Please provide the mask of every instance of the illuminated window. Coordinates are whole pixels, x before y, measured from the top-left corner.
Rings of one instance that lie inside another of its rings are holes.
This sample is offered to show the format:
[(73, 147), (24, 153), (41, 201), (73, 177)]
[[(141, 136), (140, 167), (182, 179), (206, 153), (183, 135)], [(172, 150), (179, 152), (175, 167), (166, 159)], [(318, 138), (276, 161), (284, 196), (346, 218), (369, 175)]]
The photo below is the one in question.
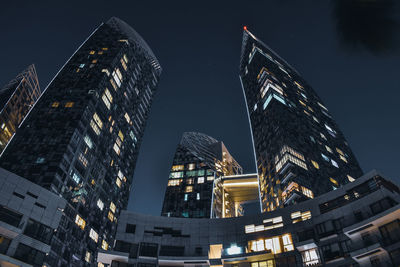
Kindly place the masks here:
[(212, 244), (214, 245), (210, 245), (209, 254), (209, 259), (219, 259), (221, 258), (222, 250), (222, 246), (223, 248), (222, 244)]
[(344, 156), (344, 155), (343, 151), (338, 148), (336, 148), (336, 150), (340, 155)]
[(313, 165), (316, 169), (319, 169), (319, 164), (315, 161), (311, 160), (311, 161)]
[(200, 193), (197, 193), (196, 199), (199, 200), (200, 200)]
[(85, 257), (85, 261), (89, 263), (90, 263), (91, 255), (92, 254), (88, 251), (86, 251)]
[(128, 62), (128, 59), (125, 53), (123, 56), (123, 59), (127, 65)]
[(101, 210), (103, 210), (104, 206), (104, 204), (101, 199), (98, 199), (97, 204), (98, 208)]
[(93, 145), (92, 141), (88, 135), (87, 134), (84, 138), (84, 141), (90, 149), (94, 146)]
[(72, 177), (73, 181), (74, 180), (78, 185), (81, 179), (80, 176), (76, 173), (74, 173)]
[(98, 60), (97, 59), (93, 59), (95, 60), (92, 60), (92, 64), (96, 64)]
[(113, 78), (111, 78), (110, 81), (111, 84), (114, 89), (115, 90), (119, 89), (118, 88)]
[(78, 158), (80, 162), (81, 162), (83, 166), (87, 167), (88, 163), (88, 161), (84, 156), (81, 152)]
[(98, 263), (97, 267), (105, 267), (103, 263), (99, 262)]
[(294, 248), (291, 236), (290, 234), (286, 234), (282, 236), (282, 239), (284, 248), (284, 252), (293, 251), (294, 249)]
[(93, 50), (88, 53), (92, 55), (95, 54), (95, 51)]
[(57, 108), (59, 106), (59, 102), (53, 102), (52, 105), (52, 107)]
[(110, 209), (114, 214), (116, 210), (116, 205), (112, 202), (110, 204)]
[(182, 171), (178, 171), (180, 172), (171, 172), (169, 178), (181, 178), (183, 177), (183, 173), (185, 172)]
[(339, 186), (339, 183), (334, 179), (330, 177), (330, 181), (337, 186)]
[(301, 187), (302, 189), (302, 193), (306, 196), (310, 198), (311, 198), (315, 197), (313, 196), (313, 192), (309, 189), (303, 186)]
[(190, 163), (192, 164), (188, 164), (188, 170), (194, 170), (196, 166), (196, 164), (194, 163)]
[(193, 192), (193, 186), (186, 186), (185, 189), (185, 193)]
[(286, 104), (285, 100), (281, 97), (277, 95), (274, 93), (270, 94), (269, 94), (265, 101), (263, 105), (263, 110), (265, 110), (272, 99), (273, 98), (277, 100), (283, 104), (286, 105)]
[(65, 105), (66, 109), (67, 108), (73, 107), (74, 103), (75, 102), (67, 102)]
[(204, 183), (204, 177), (198, 177), (197, 182), (199, 184)]
[(173, 165), (171, 169), (173, 171), (185, 170), (184, 169), (184, 165)]
[(121, 81), (118, 74), (117, 73), (115, 69), (112, 73), (113, 80), (114, 80), (118, 87), (122, 86), (121, 85)]
[(110, 109), (112, 101), (113, 101), (113, 98), (111, 94), (107, 88), (106, 88), (102, 96), (102, 99), (105, 104), (106, 105), (108, 109)]
[(119, 130), (118, 135), (122, 142), (124, 141), (124, 136), (122, 132), (120, 131)]
[(116, 178), (116, 183), (119, 188), (121, 188), (122, 183), (120, 179), (118, 178)]
[(117, 144), (116, 142), (113, 147), (113, 149), (117, 155), (120, 155), (120, 149), (118, 145)]
[(337, 162), (332, 159), (331, 160), (331, 164), (337, 168), (339, 168), (338, 164), (337, 163)]
[(260, 239), (262, 240), (259, 240), (251, 241), (251, 250), (254, 251), (261, 251), (265, 250), (264, 241), (264, 240)]
[(188, 194), (184, 194), (184, 201), (188, 201)]
[(97, 244), (98, 240), (98, 235), (96, 231), (92, 228), (91, 227), (89, 234), (90, 238), (96, 242)]
[(341, 155), (339, 155), (340, 159), (345, 162), (348, 163), (347, 159), (343, 156)]
[(114, 215), (110, 210), (108, 213), (108, 216), (107, 216), (110, 221), (113, 222), (114, 220)]
[(207, 176), (207, 181), (213, 181), (214, 180), (214, 176)]
[(82, 218), (77, 214), (75, 220), (75, 222), (83, 231), (86, 225), (86, 223), (84, 219)]
[(129, 116), (128, 113), (124, 113), (126, 114), (124, 116), (128, 124), (129, 122), (130, 124), (131, 120)]
[(326, 150), (331, 153), (333, 153), (332, 149), (328, 146), (326, 144), (325, 146)]
[(321, 153), (322, 158), (326, 161), (329, 162), (330, 162), (330, 158), (325, 155), (326, 154)]
[(103, 250), (108, 250), (108, 243), (104, 240), (102, 240), (102, 246), (101, 246)]
[(350, 182), (354, 182), (356, 180), (354, 178), (349, 175), (347, 175), (347, 177)]
[(281, 160), (276, 163), (276, 172), (279, 172), (282, 167), (289, 161), (306, 170), (308, 170), (307, 165), (301, 160), (295, 157), (290, 154), (285, 154), (282, 158)]
[(291, 217), (292, 221), (293, 224), (298, 222), (303, 221), (310, 219), (311, 219), (311, 212), (309, 211), (302, 212), (299, 211), (291, 213)]
[(123, 67), (123, 68), (126, 72), (127, 69), (127, 66), (124, 60), (122, 59), (121, 58), (120, 62)]
[(194, 181), (193, 178), (190, 178), (186, 179), (186, 184), (193, 184)]
[(95, 120), (91, 120), (90, 123), (90, 125), (93, 130), (96, 134), (97, 135), (98, 135), (100, 134), (100, 130), (94, 121)]
[(312, 266), (317, 265), (321, 263), (318, 256), (317, 250), (318, 249), (314, 248), (302, 252), (302, 255), (303, 261), (305, 264), (305, 266)]
[(251, 267), (274, 267), (274, 261), (272, 260), (266, 260), (268, 261), (253, 262), (251, 263)]
[(321, 138), (324, 138), (322, 139), (327, 140), (326, 136), (322, 133), (320, 133)]
[(168, 186), (177, 186), (181, 184), (182, 180), (183, 179), (172, 179), (168, 181)]
[(103, 126), (103, 124), (97, 113), (94, 113), (93, 116), (93, 118), (96, 123), (101, 130)]

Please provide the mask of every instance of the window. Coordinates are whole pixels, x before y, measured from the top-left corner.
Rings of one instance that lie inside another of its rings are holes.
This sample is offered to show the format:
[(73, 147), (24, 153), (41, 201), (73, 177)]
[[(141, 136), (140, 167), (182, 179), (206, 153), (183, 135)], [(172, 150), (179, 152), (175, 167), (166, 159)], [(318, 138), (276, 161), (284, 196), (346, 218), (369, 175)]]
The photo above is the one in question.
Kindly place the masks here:
[(104, 204), (101, 199), (98, 199), (97, 203), (97, 207), (101, 210), (103, 210), (104, 206)]
[(119, 188), (121, 188), (122, 184), (121, 180), (118, 178), (116, 178), (116, 183)]
[(192, 164), (188, 164), (188, 170), (194, 170), (196, 168), (196, 164), (194, 163), (190, 163)]
[(332, 149), (328, 146), (326, 144), (325, 146), (326, 150), (331, 153), (333, 153)]
[(103, 124), (97, 113), (94, 113), (93, 116), (93, 118), (96, 123), (101, 130), (103, 126)]
[(305, 264), (305, 266), (312, 266), (320, 263), (318, 255), (317, 250), (318, 249), (314, 248), (302, 252), (302, 255), (303, 261)]
[(199, 200), (200, 200), (200, 193), (197, 193), (196, 199)]
[(85, 261), (89, 263), (90, 263), (91, 255), (92, 254), (88, 251), (86, 251), (85, 257)]
[(93, 145), (92, 141), (88, 135), (87, 134), (84, 138), (84, 141), (89, 148), (91, 149), (93, 146)]
[(116, 210), (116, 205), (112, 202), (110, 204), (110, 209), (114, 214)]
[(326, 154), (321, 153), (322, 158), (326, 161), (329, 162), (330, 162), (330, 158), (325, 155)]
[(97, 243), (98, 241), (98, 233), (92, 228), (91, 228), (89, 233), (89, 237), (94, 241)]
[(172, 179), (168, 181), (168, 186), (177, 186), (181, 184), (182, 180), (183, 179)]
[(337, 163), (337, 162), (332, 159), (331, 160), (331, 164), (337, 168), (339, 168), (338, 164)]
[(45, 254), (45, 253), (26, 245), (21, 243), (19, 243), (14, 255), (15, 258), (24, 262), (31, 264), (35, 266), (42, 266), (44, 260)]
[(90, 122), (90, 125), (93, 130), (96, 134), (97, 135), (101, 134), (100, 133), (100, 130), (96, 124), (92, 119)]
[(251, 245), (251, 250), (255, 251), (258, 252), (256, 251), (261, 251), (265, 250), (264, 241), (263, 239), (255, 241), (250, 241), (252, 242)]
[(355, 181), (355, 179), (349, 175), (347, 175), (348, 180), (351, 182)]
[(108, 250), (108, 246), (109, 246), (107, 242), (104, 240), (102, 240), (102, 246), (101, 246), (103, 250)]
[(129, 117), (128, 112), (127, 114), (126, 112), (124, 116), (128, 124), (129, 123), (131, 122), (130, 115)]
[(129, 224), (126, 225), (126, 229), (125, 232), (128, 233), (132, 233), (134, 234), (136, 229), (136, 225), (132, 224), (127, 223)]
[(88, 161), (82, 153), (80, 153), (79, 158), (78, 158), (80, 162), (81, 162), (83, 166), (87, 167), (88, 163)]
[(311, 213), (310, 211), (306, 211), (302, 212), (300, 211), (295, 212), (291, 213), (291, 217), (292, 221), (293, 224), (298, 222), (303, 221), (310, 219), (311, 219)]
[(184, 165), (173, 165), (171, 169), (173, 171), (177, 171), (184, 170)]
[(330, 177), (331, 178), (329, 178), (332, 183), (337, 186), (339, 186), (339, 183), (334, 179)]
[(251, 267), (274, 267), (274, 261), (272, 260), (268, 260), (266, 261), (256, 262), (252, 262), (251, 265)]
[(122, 66), (125, 71), (127, 70), (127, 66), (124, 60), (122, 59), (121, 58), (120, 62)]
[(178, 171), (180, 172), (171, 172), (169, 178), (182, 178), (183, 176), (183, 171)]
[(78, 185), (81, 179), (80, 176), (76, 173), (74, 173), (72, 177), (73, 181), (74, 180)]
[(214, 176), (207, 176), (207, 181), (213, 181), (214, 180)]
[(193, 186), (186, 186), (185, 189), (185, 193), (188, 193), (193, 191)]
[(107, 216), (110, 221), (113, 222), (114, 220), (114, 215), (110, 210), (108, 213), (108, 216)]
[(204, 177), (198, 177), (197, 179), (197, 183), (200, 184), (204, 183)]
[(53, 108), (57, 108), (59, 106), (59, 102), (53, 102), (52, 105)]
[(319, 164), (315, 161), (311, 160), (311, 161), (313, 165), (316, 169), (319, 169)]
[(388, 245), (400, 241), (400, 220), (395, 220), (391, 222), (380, 227), (379, 228), (380, 231), (386, 245), (387, 244)]
[(73, 107), (74, 103), (75, 102), (67, 102), (65, 105), (66, 108), (70, 108)]
[(306, 196), (312, 199), (313, 197), (313, 192), (309, 189), (303, 186), (301, 187), (302, 189), (302, 193)]
[(53, 231), (51, 228), (41, 223), (31, 219), (29, 219), (25, 228), (24, 233), (25, 235), (29, 236), (46, 244), (50, 244), (50, 241), (52, 237)]
[(188, 194), (184, 194), (184, 201), (188, 201)]
[(282, 236), (282, 239), (284, 247), (284, 252), (286, 252), (294, 250), (294, 248), (291, 236), (290, 234), (286, 234)]
[(84, 219), (77, 214), (75, 219), (75, 223), (82, 229), (80, 230), (84, 230), (84, 229), (86, 225), (86, 223)]

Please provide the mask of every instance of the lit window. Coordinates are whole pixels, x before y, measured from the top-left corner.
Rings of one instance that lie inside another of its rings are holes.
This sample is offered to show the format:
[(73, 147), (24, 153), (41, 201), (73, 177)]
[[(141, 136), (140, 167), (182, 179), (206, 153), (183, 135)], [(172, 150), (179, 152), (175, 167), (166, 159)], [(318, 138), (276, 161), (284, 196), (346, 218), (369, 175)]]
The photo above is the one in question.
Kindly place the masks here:
[(115, 70), (112, 72), (113, 81), (114, 80), (118, 87), (122, 86), (121, 85), (121, 81), (117, 74)]
[(86, 251), (85, 257), (85, 261), (89, 263), (90, 263), (91, 255), (92, 254), (88, 251)]
[(292, 223), (294, 224), (298, 222), (303, 221), (310, 219), (311, 219), (311, 212), (309, 211), (302, 212), (298, 211), (297, 212), (291, 213), (291, 215)]
[(122, 132), (120, 130), (118, 134), (118, 135), (122, 142), (124, 141), (124, 136)]
[(330, 158), (325, 155), (326, 154), (321, 153), (322, 158), (326, 161), (329, 162), (330, 162)]
[(354, 182), (356, 180), (354, 178), (349, 175), (347, 175), (347, 177), (350, 182)]
[(204, 177), (198, 177), (197, 182), (199, 184), (204, 183)]
[(77, 214), (75, 220), (75, 222), (83, 231), (86, 225), (86, 223), (84, 219), (82, 218)]
[(123, 59), (121, 59), (120, 62), (123, 67), (123, 68), (126, 72), (127, 69), (127, 66)]
[(88, 53), (92, 55), (95, 54), (95, 51), (93, 50)]
[(91, 227), (89, 234), (90, 238), (96, 242), (97, 244), (98, 240), (98, 235), (96, 231), (92, 228)]
[(90, 123), (90, 125), (93, 130), (96, 134), (97, 135), (98, 135), (100, 134), (100, 130), (94, 121), (95, 120), (91, 120)]
[(294, 248), (291, 236), (290, 234), (286, 234), (282, 236), (282, 239), (284, 247), (284, 252), (293, 251), (294, 249)]
[(104, 240), (102, 240), (102, 249), (104, 250), (108, 250), (108, 243)]
[(311, 160), (311, 161), (313, 165), (316, 169), (319, 169), (319, 164), (315, 161)]
[(137, 142), (137, 138), (136, 137), (132, 131), (130, 131), (130, 133), (129, 133), (131, 138), (134, 142), (135, 144)]
[(92, 141), (88, 135), (87, 134), (84, 138), (84, 141), (90, 149), (94, 146), (93, 145)]
[(83, 166), (87, 167), (88, 163), (88, 161), (84, 156), (81, 152), (78, 158), (80, 162), (81, 162)]
[(186, 186), (185, 189), (185, 193), (188, 193), (193, 191), (193, 186)]
[(326, 150), (331, 153), (333, 153), (332, 149), (328, 146), (326, 144), (325, 146)]
[(65, 105), (66, 109), (67, 108), (73, 107), (74, 103), (75, 102), (67, 102)]
[(114, 215), (110, 210), (108, 213), (108, 216), (107, 216), (110, 221), (113, 222), (114, 220)]
[(207, 181), (213, 181), (214, 180), (214, 176), (207, 176)]
[(111, 84), (114, 89), (115, 90), (119, 89), (118, 88), (113, 78), (111, 78), (110, 81)]
[(256, 251), (261, 251), (265, 250), (264, 242), (265, 241), (261, 239), (261, 240), (252, 241), (251, 246), (251, 250), (255, 251), (258, 252)]
[(116, 183), (119, 188), (121, 188), (122, 183), (120, 179), (118, 178), (116, 178)]
[(120, 149), (118, 145), (117, 144), (116, 142), (113, 147), (113, 149), (117, 155), (120, 155)]
[(75, 173), (74, 173), (72, 177), (73, 181), (74, 180), (78, 185), (81, 179), (79, 175)]
[(102, 99), (107, 108), (110, 109), (111, 105), (110, 101), (108, 100), (105, 94), (103, 94), (102, 97)]
[(269, 94), (265, 101), (263, 105), (263, 110), (265, 110), (272, 99), (273, 98), (277, 100), (283, 104), (286, 105), (286, 104), (285, 100), (281, 97), (273, 93), (271, 94)]
[(184, 169), (184, 165), (173, 165), (171, 169), (173, 171), (185, 170)]
[(169, 178), (181, 178), (183, 177), (183, 173), (185, 172), (182, 171), (178, 171), (180, 172), (171, 172)]
[(103, 210), (104, 206), (104, 204), (101, 199), (98, 199), (97, 204), (98, 208), (101, 210)]
[(93, 116), (93, 118), (96, 123), (101, 130), (103, 126), (103, 124), (97, 113), (94, 113)]
[(196, 199), (199, 200), (200, 200), (200, 193), (197, 193)]
[(129, 116), (128, 113), (124, 113), (126, 114), (124, 116), (128, 124), (129, 122), (130, 124), (131, 120)]
[(193, 184), (194, 181), (193, 178), (190, 178), (186, 179), (186, 184)]
[(183, 179), (172, 179), (168, 181), (168, 186), (177, 186), (181, 184), (182, 180)]
[(326, 136), (322, 133), (320, 133), (321, 138), (324, 138), (322, 139), (327, 140)]
[(59, 106), (59, 102), (53, 102), (52, 105), (52, 107), (57, 108)]
[(110, 209), (114, 214), (116, 210), (116, 205), (112, 202), (110, 204)]
[(348, 163), (347, 159), (343, 156), (341, 155), (339, 155), (340, 159), (345, 162)]
[(188, 164), (188, 170), (194, 170), (196, 166), (196, 164), (194, 163), (190, 163), (192, 164)]
[(128, 59), (125, 53), (123, 56), (123, 59), (127, 65), (128, 62)]
[(337, 186), (339, 186), (339, 183), (334, 179), (330, 177), (330, 181)]
[(315, 197), (313, 196), (313, 192), (309, 189), (303, 186), (301, 187), (302, 189), (302, 193), (306, 196), (310, 198), (311, 198)]
[(337, 162), (332, 159), (331, 160), (331, 164), (337, 168), (339, 168), (338, 164), (337, 163)]
[(188, 201), (188, 194), (185, 194), (184, 197), (184, 201)]
[(303, 252), (302, 253), (303, 262), (305, 263), (305, 266), (313, 266), (321, 264), (318, 256), (317, 250), (316, 248), (312, 248), (314, 249), (307, 250)]
[(266, 260), (268, 261), (253, 262), (251, 263), (251, 267), (274, 267), (274, 261), (272, 260)]

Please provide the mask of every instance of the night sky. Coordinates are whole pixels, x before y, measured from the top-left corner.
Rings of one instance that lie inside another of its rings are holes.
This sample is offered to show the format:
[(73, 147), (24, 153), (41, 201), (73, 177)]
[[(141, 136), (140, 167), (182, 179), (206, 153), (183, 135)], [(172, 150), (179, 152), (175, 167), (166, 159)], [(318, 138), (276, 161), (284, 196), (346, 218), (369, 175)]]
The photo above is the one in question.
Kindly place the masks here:
[(129, 210), (155, 215), (160, 215), (163, 197), (170, 167), (176, 147), (184, 131), (199, 131), (223, 141), (231, 153), (247, 172), (255, 172), (255, 168), (249, 128), (243, 95), (239, 80), (239, 61), (243, 26), (247, 25), (249, 30), (268, 45), (300, 72), (323, 100), (343, 132), (364, 171), (376, 169), (400, 184), (399, 168), (400, 132), (400, 48), (400, 2), (395, 0), (334, 0), (292, 1), (288, 0), (264, 1), (126, 1), (82, 1), (8, 1), (0, 6), (0, 84), (4, 85), (29, 64), (35, 63), (41, 85), (43, 89), (75, 50), (101, 22), (105, 22), (113, 15), (126, 21), (145, 39), (157, 57), (163, 69), (160, 82), (147, 125), (137, 164), (129, 206)]

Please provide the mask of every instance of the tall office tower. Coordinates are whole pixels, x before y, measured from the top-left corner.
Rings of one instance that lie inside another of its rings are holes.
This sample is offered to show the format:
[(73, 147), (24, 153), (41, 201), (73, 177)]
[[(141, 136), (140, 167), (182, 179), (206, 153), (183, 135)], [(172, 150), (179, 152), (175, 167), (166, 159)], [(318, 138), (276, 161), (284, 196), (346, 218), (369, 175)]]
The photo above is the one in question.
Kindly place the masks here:
[(117, 18), (112, 18), (106, 23), (100, 25), (76, 51), (52, 80), (28, 116), (2, 156), (0, 166), (64, 197), (68, 202), (61, 219), (60, 225), (53, 235), (50, 242), (51, 250), (44, 263), (51, 266), (64, 265), (79, 266), (95, 262), (96, 251), (100, 248), (105, 249), (113, 245), (115, 229), (120, 210), (127, 208), (133, 174), (144, 129), (161, 71), (158, 61), (145, 41), (128, 25)]
[(195, 132), (185, 132), (181, 140), (176, 149), (165, 195), (161, 216), (178, 217), (201, 218), (211, 218), (211, 209), (213, 190), (213, 182), (215, 177), (225, 175), (242, 174), (242, 168), (229, 153), (224, 143), (204, 134)]
[(4, 88), (0, 90), (0, 154), (2, 152), (18, 128), (20, 124), (40, 96), (42, 92), (40, 88), (38, 79), (34, 65), (31, 65), (27, 68), (14, 79), (7, 84)]
[(247, 106), (249, 119), (251, 126), (259, 182), (260, 193), (263, 211), (270, 211), (274, 209), (308, 199), (337, 188), (362, 175), (362, 171), (342, 133), (320, 98), (295, 69), (259, 40), (245, 27), (243, 36), (240, 65), (240, 77)]

